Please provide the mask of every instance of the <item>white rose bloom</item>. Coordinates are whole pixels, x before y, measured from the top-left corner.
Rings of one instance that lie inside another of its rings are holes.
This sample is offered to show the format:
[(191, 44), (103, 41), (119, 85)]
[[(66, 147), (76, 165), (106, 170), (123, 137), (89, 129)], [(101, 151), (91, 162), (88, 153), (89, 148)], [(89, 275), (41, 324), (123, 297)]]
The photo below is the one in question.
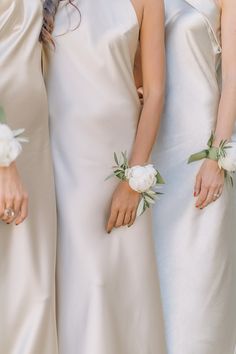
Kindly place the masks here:
[(5, 124), (0, 124), (0, 166), (5, 167), (7, 167), (18, 157), (22, 150), (22, 147), (20, 143), (14, 135), (14, 132)]
[(157, 172), (156, 171), (152, 165), (148, 165), (146, 166), (135, 166), (127, 170), (126, 177), (129, 181), (129, 184), (132, 189), (140, 193), (146, 192), (147, 191), (156, 184), (156, 176)]
[(226, 156), (219, 159), (218, 164), (219, 162), (219, 167), (229, 172), (235, 172), (236, 170), (236, 142), (232, 142), (228, 145), (232, 147), (228, 149), (226, 149)]

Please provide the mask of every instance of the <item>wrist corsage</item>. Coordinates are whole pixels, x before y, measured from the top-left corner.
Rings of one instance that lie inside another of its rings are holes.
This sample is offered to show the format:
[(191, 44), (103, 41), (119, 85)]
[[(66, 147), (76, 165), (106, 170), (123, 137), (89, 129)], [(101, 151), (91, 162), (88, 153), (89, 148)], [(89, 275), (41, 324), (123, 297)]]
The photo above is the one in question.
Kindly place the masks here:
[(162, 194), (155, 189), (159, 187), (165, 183), (164, 180), (160, 174), (154, 167), (152, 164), (150, 164), (143, 166), (137, 166), (129, 167), (128, 159), (127, 154), (122, 152), (120, 159), (115, 152), (114, 155), (114, 159), (116, 164), (113, 168), (113, 174), (107, 178), (114, 176), (123, 181), (127, 181), (132, 189), (140, 194), (140, 202), (137, 211), (137, 216), (142, 215), (151, 205), (155, 204), (156, 198), (157, 196)]
[(6, 123), (4, 111), (1, 106), (0, 108), (0, 167), (7, 167), (14, 161), (15, 161), (20, 154), (22, 150), (22, 146), (21, 143), (28, 142), (28, 139), (25, 138), (21, 136), (24, 132), (24, 129), (12, 130), (10, 128)]
[(208, 148), (192, 155), (189, 158), (188, 163), (190, 163), (201, 160), (205, 158), (207, 158), (218, 162), (219, 167), (225, 171), (225, 177), (229, 178), (231, 182), (232, 186), (233, 184), (233, 179), (232, 175), (236, 170), (236, 143), (234, 142), (230, 142), (226, 140), (222, 140), (218, 148), (213, 146), (214, 138), (214, 134), (212, 133), (207, 145), (208, 145)]

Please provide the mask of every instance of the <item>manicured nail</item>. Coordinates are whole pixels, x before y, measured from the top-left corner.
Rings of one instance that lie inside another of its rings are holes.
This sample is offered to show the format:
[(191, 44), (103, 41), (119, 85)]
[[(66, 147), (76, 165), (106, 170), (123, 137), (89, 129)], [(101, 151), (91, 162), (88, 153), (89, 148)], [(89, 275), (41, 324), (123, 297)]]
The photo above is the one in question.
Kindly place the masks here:
[(198, 196), (197, 195), (197, 192), (194, 192), (194, 197)]

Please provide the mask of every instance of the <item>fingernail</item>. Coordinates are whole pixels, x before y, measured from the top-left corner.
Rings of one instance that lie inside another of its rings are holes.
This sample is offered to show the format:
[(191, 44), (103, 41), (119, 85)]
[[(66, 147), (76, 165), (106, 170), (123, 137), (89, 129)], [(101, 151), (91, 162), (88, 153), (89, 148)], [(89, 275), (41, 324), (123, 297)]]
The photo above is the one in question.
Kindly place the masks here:
[(194, 192), (194, 197), (198, 196), (197, 195), (197, 192)]

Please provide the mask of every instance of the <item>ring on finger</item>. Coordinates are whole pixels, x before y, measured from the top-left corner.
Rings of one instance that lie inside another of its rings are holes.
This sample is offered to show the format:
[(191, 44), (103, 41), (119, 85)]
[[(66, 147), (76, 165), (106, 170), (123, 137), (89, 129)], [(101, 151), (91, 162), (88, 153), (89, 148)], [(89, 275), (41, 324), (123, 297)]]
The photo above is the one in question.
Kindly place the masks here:
[(218, 199), (219, 198), (221, 194), (219, 193), (215, 193), (214, 195), (214, 199)]
[(15, 217), (16, 213), (15, 212), (12, 208), (6, 208), (4, 211), (4, 217), (8, 218), (12, 218)]

